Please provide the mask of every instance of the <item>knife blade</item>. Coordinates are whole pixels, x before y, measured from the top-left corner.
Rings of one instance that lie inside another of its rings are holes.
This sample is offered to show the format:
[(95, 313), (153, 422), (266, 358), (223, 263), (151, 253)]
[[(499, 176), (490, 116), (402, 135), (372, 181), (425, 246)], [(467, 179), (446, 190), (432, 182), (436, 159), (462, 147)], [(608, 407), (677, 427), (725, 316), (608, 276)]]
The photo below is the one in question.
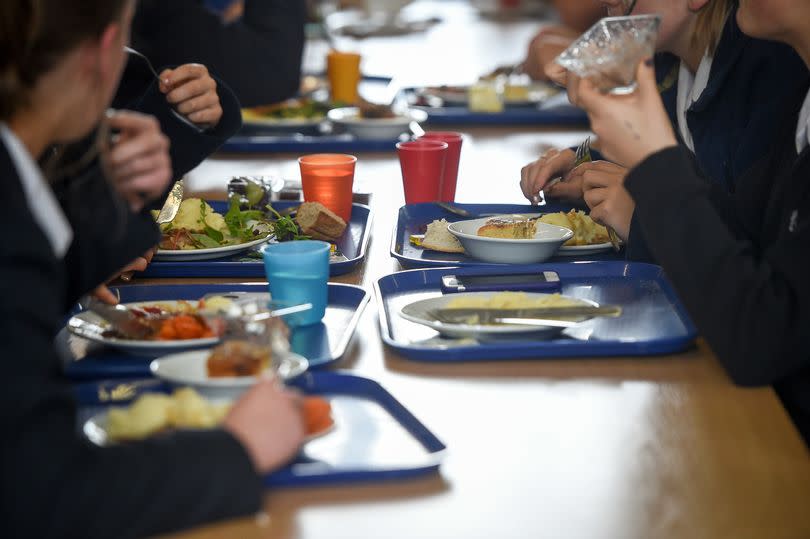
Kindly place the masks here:
[(171, 222), (175, 217), (178, 211), (183, 198), (184, 190), (184, 178), (182, 178), (176, 182), (169, 193), (165, 202), (156, 219), (156, 224), (161, 224)]
[(87, 310), (94, 312), (108, 322), (115, 331), (127, 338), (137, 340), (144, 340), (153, 334), (155, 329), (148, 324), (146, 324), (142, 318), (123, 305), (109, 305), (93, 297), (89, 297), (83, 303)]
[(610, 305), (603, 306), (578, 306), (510, 309), (474, 308), (443, 308), (431, 310), (428, 314), (438, 321), (461, 320), (477, 317), (480, 323), (487, 323), (501, 319), (527, 319), (556, 320), (581, 317), (616, 317), (621, 315), (622, 310), (620, 306)]

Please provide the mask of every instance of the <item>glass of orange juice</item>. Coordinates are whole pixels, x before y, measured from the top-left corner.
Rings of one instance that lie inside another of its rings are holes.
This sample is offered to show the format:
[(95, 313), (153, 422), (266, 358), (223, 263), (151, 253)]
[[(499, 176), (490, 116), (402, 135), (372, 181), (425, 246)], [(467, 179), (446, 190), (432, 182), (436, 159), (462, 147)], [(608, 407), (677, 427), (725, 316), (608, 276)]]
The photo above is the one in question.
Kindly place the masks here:
[(300, 168), (305, 202), (319, 202), (339, 216), (348, 223), (351, 217), (353, 194), (353, 181), (357, 158), (353, 155), (337, 154), (313, 154), (298, 158)]
[(331, 95), (332, 100), (338, 102), (343, 102), (347, 104), (353, 104), (357, 102), (358, 98), (358, 85), (361, 79), (360, 68), (361, 55), (348, 52), (340, 52), (332, 49), (327, 56), (327, 75), (330, 83)]

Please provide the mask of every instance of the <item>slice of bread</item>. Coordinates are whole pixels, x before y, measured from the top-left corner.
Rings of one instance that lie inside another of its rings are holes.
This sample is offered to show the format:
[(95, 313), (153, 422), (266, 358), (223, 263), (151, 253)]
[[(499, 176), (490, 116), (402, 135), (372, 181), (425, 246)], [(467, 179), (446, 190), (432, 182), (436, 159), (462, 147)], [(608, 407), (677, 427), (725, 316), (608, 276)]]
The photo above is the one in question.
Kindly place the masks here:
[(534, 238), (536, 231), (536, 224), (535, 220), (522, 217), (508, 217), (498, 217), (489, 219), (485, 224), (478, 229), (477, 236), (506, 239), (529, 239)]
[(302, 230), (302, 233), (314, 239), (329, 241), (337, 240), (344, 232), (347, 226), (346, 222), (339, 216), (318, 202), (303, 202), (296, 212), (295, 220)]
[(435, 220), (431, 223), (427, 225), (427, 229), (424, 238), (421, 243), (423, 248), (436, 251), (452, 253), (465, 253), (464, 248), (456, 237), (449, 232), (447, 228), (449, 224), (444, 218), (440, 220)]

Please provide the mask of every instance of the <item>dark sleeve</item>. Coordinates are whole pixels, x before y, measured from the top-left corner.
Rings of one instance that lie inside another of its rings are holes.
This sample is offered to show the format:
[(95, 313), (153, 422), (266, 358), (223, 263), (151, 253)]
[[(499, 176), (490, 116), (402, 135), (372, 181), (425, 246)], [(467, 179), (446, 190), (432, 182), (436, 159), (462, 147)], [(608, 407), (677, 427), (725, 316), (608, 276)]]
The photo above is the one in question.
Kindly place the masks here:
[(133, 46), (150, 57), (157, 66), (184, 64), (194, 62), (203, 64), (230, 86), (243, 106), (253, 106), (281, 101), (296, 94), (299, 88), (304, 39), (306, 8), (304, 0), (246, 0), (243, 19), (230, 24), (223, 24), (219, 17), (206, 9), (199, 0), (140, 0), (133, 23)]
[(806, 224), (788, 237), (784, 237), (759, 250), (737, 230), (732, 229), (734, 221), (723, 217), (715, 204), (708, 183), (702, 179), (690, 154), (681, 148), (673, 147), (654, 154), (629, 173), (624, 184), (636, 202), (636, 212), (651, 251), (671, 279), (700, 332), (706, 339), (734, 381), (746, 385), (770, 384), (807, 366), (809, 353), (806, 332), (810, 324), (810, 281), (807, 277), (810, 248), (810, 227)]
[[(708, 190), (707, 194), (718, 215), (724, 220), (731, 230), (735, 231), (737, 236), (741, 235), (744, 225), (739, 219), (732, 197), (726, 192), (724, 187), (713, 182), (706, 186)], [(631, 221), (628, 241), (626, 247), (626, 256), (628, 260), (654, 263), (658, 263), (650, 249), (637, 211), (634, 211)], [(694, 156), (686, 147), (681, 145), (680, 150), (689, 156), (695, 166)], [(665, 198), (656, 198), (653, 203), (657, 205), (668, 204)], [(704, 177), (696, 168), (694, 172), (699, 176)], [(664, 197), (666, 193), (661, 193), (660, 197)]]
[(80, 176), (72, 179), (54, 191), (73, 230), (73, 240), (64, 260), (66, 289), (64, 310), (68, 309), (81, 297), (112, 277), (114, 273), (157, 244), (160, 239), (159, 231), (152, 218), (146, 211), (137, 214), (132, 212), (127, 203), (116, 194), (96, 163)]
[(220, 80), (214, 77), (217, 83), (217, 91), (223, 111), (220, 121), (213, 129), (199, 130), (180, 119), (158, 87), (157, 81), (153, 81), (140, 98), (127, 107), (133, 110), (155, 116), (160, 123), (161, 129), (170, 140), (170, 155), (175, 179), (179, 179), (213, 153), (229, 138), (239, 130), (242, 121), (239, 103), (230, 88)]
[(261, 504), (262, 483), (243, 447), (223, 430), (180, 433), (144, 442), (99, 448), (82, 439), (76, 430), (76, 407), (67, 385), (59, 378), (58, 361), (52, 342), (58, 324), (61, 277), (58, 263), (48, 249), (48, 242), (31, 221), (30, 216), (8, 210), (0, 219), (0, 225), (15, 228), (0, 253), (0, 356), (4, 362), (4, 374), (0, 379), (0, 428), (4, 434), (0, 443), (0, 473), (3, 479), (0, 494), (0, 537), (141, 537), (197, 525), (204, 522), (244, 515), (256, 511)]

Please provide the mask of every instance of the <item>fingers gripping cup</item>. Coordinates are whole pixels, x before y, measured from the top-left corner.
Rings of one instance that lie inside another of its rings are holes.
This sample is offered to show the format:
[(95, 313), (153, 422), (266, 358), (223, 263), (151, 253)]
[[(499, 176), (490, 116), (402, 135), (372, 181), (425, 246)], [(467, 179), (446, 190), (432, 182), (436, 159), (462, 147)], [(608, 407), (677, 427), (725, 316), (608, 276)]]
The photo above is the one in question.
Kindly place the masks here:
[(283, 316), (290, 327), (306, 326), (319, 323), (324, 316), (328, 298), (329, 256), (330, 244), (325, 242), (304, 240), (265, 245), (261, 250), (263, 257), (272, 301), (291, 305), (309, 303), (313, 306), (310, 310)]
[(446, 158), (448, 146), (446, 142), (422, 139), (409, 142), (401, 142), (396, 145), (400, 162), (406, 204), (425, 202), (432, 202), (440, 200)]
[(337, 214), (347, 223), (351, 220), (352, 204), (352, 188), (357, 158), (351, 155), (337, 154), (314, 154), (298, 158), (301, 173), (304, 198), (306, 202), (318, 202)]

